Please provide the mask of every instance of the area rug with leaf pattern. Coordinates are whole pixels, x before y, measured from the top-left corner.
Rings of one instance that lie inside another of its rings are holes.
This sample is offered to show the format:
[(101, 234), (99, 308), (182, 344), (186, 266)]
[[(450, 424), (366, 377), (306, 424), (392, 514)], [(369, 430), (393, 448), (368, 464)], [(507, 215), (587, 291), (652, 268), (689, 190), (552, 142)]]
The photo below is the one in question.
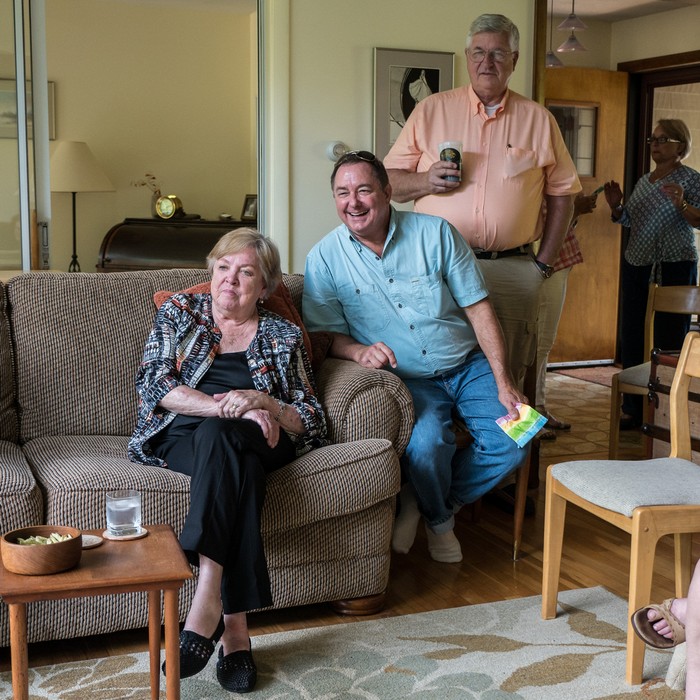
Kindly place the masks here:
[[(554, 621), (540, 619), (540, 597), (535, 597), (257, 636), (252, 642), (259, 673), (258, 685), (250, 697), (270, 700), (353, 698), (372, 700), (414, 698), (437, 700), (467, 699), (492, 700), (575, 700), (648, 698), (682, 700), (684, 693), (669, 689), (663, 681), (672, 653), (647, 651), (644, 686), (629, 686), (624, 683), (626, 602), (600, 587), (560, 593), (560, 613)], [(29, 669), (30, 700), (94, 700), (139, 699), (149, 698), (148, 654), (140, 653)], [(200, 675), (182, 681), (182, 700), (203, 700), (235, 697), (217, 685), (214, 656)], [(12, 696), (10, 673), (0, 674), (0, 698)]]

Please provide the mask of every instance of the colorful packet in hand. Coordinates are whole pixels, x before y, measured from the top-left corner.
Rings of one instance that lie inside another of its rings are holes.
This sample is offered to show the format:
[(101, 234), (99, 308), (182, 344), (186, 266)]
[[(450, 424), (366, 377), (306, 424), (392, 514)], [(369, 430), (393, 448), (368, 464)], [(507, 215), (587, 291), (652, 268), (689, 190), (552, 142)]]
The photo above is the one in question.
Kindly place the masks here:
[(512, 419), (507, 415), (496, 419), (496, 423), (500, 426), (503, 431), (516, 442), (519, 447), (523, 447), (537, 434), (547, 421), (547, 418), (539, 413), (529, 405), (519, 403), (515, 405), (519, 412), (519, 417), (516, 419)]

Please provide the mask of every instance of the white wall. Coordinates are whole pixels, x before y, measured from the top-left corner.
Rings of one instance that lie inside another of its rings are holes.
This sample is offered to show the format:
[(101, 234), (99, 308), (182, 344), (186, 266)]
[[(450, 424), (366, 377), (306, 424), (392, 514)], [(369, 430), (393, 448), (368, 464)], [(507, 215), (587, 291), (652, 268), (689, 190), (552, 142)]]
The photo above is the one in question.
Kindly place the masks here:
[(615, 69), (618, 63), (697, 50), (700, 49), (700, 40), (698, 36), (698, 27), (700, 27), (700, 5), (619, 22), (612, 25), (611, 48), (611, 68)]
[[(290, 259), (288, 269), (297, 272), (303, 271), (306, 255), (312, 246), (338, 223), (328, 181), (333, 165), (325, 154), (327, 143), (339, 139), (354, 149), (373, 149), (373, 47), (455, 52), (455, 86), (468, 82), (463, 48), (471, 20), (483, 12), (501, 13), (510, 17), (519, 27), (521, 34), (520, 60), (510, 86), (520, 93), (530, 94), (532, 79), (532, 54), (533, 0), (477, 0), (467, 3), (462, 0), (441, 0), (429, 3), (422, 0), (341, 0), (295, 0), (290, 5), (290, 54), (289, 58), (290, 92), (289, 126), (290, 138)], [(274, 164), (276, 155), (272, 153), (269, 161)], [(276, 231), (267, 231), (274, 238)], [(275, 30), (284, 33), (283, 26)]]
[[(130, 185), (149, 171), (157, 176), (164, 194), (178, 194), (186, 211), (211, 220), (223, 212), (239, 217), (246, 193), (255, 192), (254, 123), (255, 67), (250, 68), (255, 55), (255, 16), (236, 14), (226, 9), (193, 5), (143, 5), (105, 0), (52, 0), (46, 4), (48, 77), (55, 82), (57, 139), (86, 141), (116, 188), (116, 192), (77, 194), (78, 254), (83, 271), (94, 271), (100, 244), (110, 227), (128, 217), (150, 217), (150, 191)], [(70, 194), (52, 194), (51, 268), (66, 270), (70, 259), (72, 228)]]

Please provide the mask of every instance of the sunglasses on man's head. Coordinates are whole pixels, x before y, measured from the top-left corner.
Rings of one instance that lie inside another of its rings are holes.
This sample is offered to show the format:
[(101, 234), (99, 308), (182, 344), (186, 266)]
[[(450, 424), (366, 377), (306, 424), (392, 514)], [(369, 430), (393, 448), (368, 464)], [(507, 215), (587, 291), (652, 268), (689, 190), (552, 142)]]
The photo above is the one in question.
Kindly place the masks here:
[(336, 164), (336, 167), (341, 164), (346, 160), (349, 160), (355, 158), (365, 162), (374, 162), (377, 160), (376, 156), (372, 153), (368, 151), (360, 150), (354, 151), (349, 151), (343, 154), (338, 160)]

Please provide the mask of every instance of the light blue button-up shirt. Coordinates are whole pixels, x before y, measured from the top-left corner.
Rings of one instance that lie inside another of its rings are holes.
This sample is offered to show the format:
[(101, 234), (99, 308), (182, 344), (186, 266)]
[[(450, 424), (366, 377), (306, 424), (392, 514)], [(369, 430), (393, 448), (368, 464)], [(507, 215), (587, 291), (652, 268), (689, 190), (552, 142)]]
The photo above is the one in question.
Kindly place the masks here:
[(471, 250), (459, 233), (446, 220), (437, 217), (392, 209), (388, 234), (381, 257), (357, 240), (344, 224), (333, 230), (314, 247), (307, 257), (304, 284), (303, 309), (304, 321), (310, 331), (322, 330), (347, 334), (366, 346), (381, 341), (391, 348), (397, 359), (396, 374), (403, 378), (433, 377), (459, 367), (477, 343), (473, 329), (466, 319), (463, 309), (487, 297), (487, 291), (477, 262)]

